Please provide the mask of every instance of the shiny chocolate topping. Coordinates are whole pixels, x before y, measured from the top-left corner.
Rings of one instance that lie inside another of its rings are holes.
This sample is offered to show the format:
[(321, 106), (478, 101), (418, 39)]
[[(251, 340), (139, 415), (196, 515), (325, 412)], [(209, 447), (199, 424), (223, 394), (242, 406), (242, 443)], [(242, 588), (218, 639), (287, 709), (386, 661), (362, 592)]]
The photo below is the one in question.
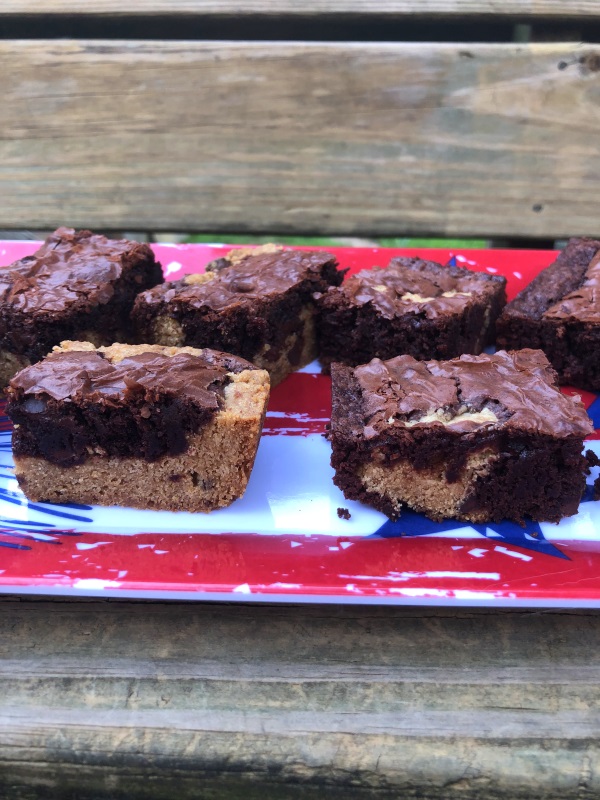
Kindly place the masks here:
[(364, 436), (371, 438), (393, 427), (408, 427), (428, 425), (445, 425), (450, 432), (465, 433), (484, 426), (505, 427), (557, 437), (584, 437), (592, 433), (593, 427), (581, 402), (560, 392), (555, 383), (555, 374), (542, 351), (528, 349), (514, 352), (500, 351), (493, 355), (465, 355), (449, 361), (418, 361), (406, 355), (383, 361), (375, 359), (353, 371), (360, 386), (363, 400)]
[(224, 390), (230, 379), (229, 373), (256, 368), (242, 359), (206, 349), (200, 356), (180, 352), (172, 356), (150, 351), (134, 354), (113, 362), (99, 351), (71, 350), (54, 354), (16, 374), (9, 386), (7, 412), (16, 425), (13, 435), (13, 448), (16, 456), (38, 456), (65, 467), (74, 466), (97, 454), (141, 458), (152, 460), (185, 452), (189, 436), (209, 423), (224, 404)]
[(331, 288), (329, 292), (340, 292), (354, 305), (373, 304), (381, 315), (389, 319), (408, 313), (422, 314), (430, 319), (462, 311), (466, 304), (475, 299), (479, 299), (489, 285), (505, 279), (456, 267), (447, 267), (417, 258), (395, 258), (386, 269), (378, 267), (363, 270), (348, 279), (341, 288)]
[[(541, 271), (506, 307), (502, 317), (523, 316), (537, 320), (547, 317), (551, 318), (570, 317), (573, 309), (578, 315), (590, 313), (593, 319), (594, 311), (585, 307), (589, 298), (592, 302), (598, 291), (594, 291), (595, 273), (594, 263), (600, 254), (600, 240), (585, 238), (575, 238), (570, 240), (551, 265)], [(589, 293), (585, 288), (580, 296), (584, 302), (579, 302), (579, 290), (590, 280)], [(575, 300), (575, 303), (566, 302), (564, 314), (561, 310), (563, 300)]]
[(558, 320), (573, 318), (583, 322), (600, 323), (600, 250), (598, 250), (586, 271), (582, 284), (576, 289), (568, 293), (557, 303), (553, 305), (542, 316)]
[(79, 403), (97, 402), (110, 405), (125, 403), (141, 395), (164, 396), (184, 398), (202, 407), (217, 411), (228, 373), (257, 368), (243, 359), (205, 349), (203, 357), (182, 353), (172, 356), (149, 352), (129, 356), (113, 364), (96, 351), (74, 351), (52, 354), (42, 361), (23, 370), (14, 377), (10, 384), (11, 390), (24, 395), (46, 395), (58, 401), (70, 400)]
[(89, 231), (78, 231), (68, 228), (58, 228), (44, 243), (36, 253), (0, 269), (0, 303), (22, 312), (51, 312), (62, 311), (74, 306), (96, 305), (108, 303), (114, 294), (113, 283), (122, 275), (122, 258), (125, 253), (142, 248), (150, 251), (146, 245), (124, 240), (110, 240), (101, 235), (93, 234)]
[(202, 282), (191, 282), (187, 279), (169, 282), (142, 293), (141, 297), (146, 303), (169, 302), (174, 299), (194, 307), (208, 307), (216, 311), (236, 305), (247, 304), (284, 293), (302, 281), (307, 280), (321, 281), (321, 269), (327, 264), (336, 264), (336, 258), (330, 253), (283, 250), (271, 253), (262, 252), (256, 255), (249, 255), (238, 263), (228, 266), (223, 266), (217, 271), (211, 272), (212, 277)]

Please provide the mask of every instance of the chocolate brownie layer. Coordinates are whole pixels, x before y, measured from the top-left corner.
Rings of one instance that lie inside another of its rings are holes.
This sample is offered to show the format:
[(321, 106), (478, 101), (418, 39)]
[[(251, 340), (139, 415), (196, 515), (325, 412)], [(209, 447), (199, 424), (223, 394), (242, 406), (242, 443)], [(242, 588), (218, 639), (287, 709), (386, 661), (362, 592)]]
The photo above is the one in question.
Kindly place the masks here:
[(316, 357), (313, 295), (341, 282), (344, 272), (338, 270), (335, 257), (328, 253), (284, 250), (271, 245), (253, 250), (233, 251), (210, 271), (165, 284), (143, 293), (136, 300), (132, 316), (140, 340), (180, 346), (210, 347), (234, 353), (270, 371), (272, 383), (277, 383), (292, 370), (300, 368)]
[(557, 373), (561, 383), (568, 383), (596, 392), (600, 391), (600, 240), (588, 239), (572, 239), (553, 264), (539, 274), (504, 310), (497, 323), (497, 339), (499, 346), (510, 348), (529, 346), (543, 349)]
[(97, 350), (90, 343), (64, 342), (52, 356), (16, 375), (10, 386), (8, 411), (15, 424), (13, 443), (17, 479), (31, 500), (66, 501), (205, 512), (228, 504), (243, 494), (254, 462), (269, 393), (268, 375), (242, 359), (214, 351), (144, 345), (115, 345)]
[(331, 435), (335, 482), (349, 499), (363, 500), (394, 518), (404, 503), (437, 519), (449, 517), (479, 522), (506, 518), (520, 520), (525, 516), (554, 521), (576, 512), (585, 484), (586, 460), (582, 455), (582, 442), (594, 430), (581, 403), (560, 393), (555, 383), (555, 374), (541, 351), (526, 350), (477, 356), (467, 355), (447, 362), (420, 362), (407, 355), (384, 361), (377, 359), (355, 369), (339, 364), (332, 364), (333, 405)]
[(207, 423), (223, 404), (223, 389), (231, 379), (229, 374), (257, 368), (245, 360), (206, 349), (200, 357), (185, 351), (172, 356), (143, 349), (113, 363), (101, 349), (57, 352), (18, 373), (9, 385), (7, 413), (18, 427), (13, 438), (14, 455), (38, 455), (52, 462), (66, 466), (82, 462), (91, 454), (100, 450), (104, 453), (123, 457), (135, 455), (149, 460), (185, 452), (187, 435)]
[(91, 340), (98, 344), (129, 336), (129, 316), (136, 294), (163, 281), (161, 267), (148, 245), (126, 240), (111, 240), (91, 232), (60, 228), (52, 234), (35, 254), (0, 269), (0, 380), (3, 386), (17, 369), (39, 360), (63, 339), (78, 337)]
[(493, 341), (495, 320), (505, 302), (505, 278), (456, 267), (449, 267), (416, 258), (396, 258), (384, 269), (363, 270), (350, 278), (339, 288), (330, 288), (320, 299), (318, 309), (318, 333), (320, 358), (325, 365), (337, 361), (352, 365), (364, 363), (375, 357), (386, 359), (401, 354), (408, 354), (418, 359), (449, 358), (466, 352), (479, 353), (485, 345)]

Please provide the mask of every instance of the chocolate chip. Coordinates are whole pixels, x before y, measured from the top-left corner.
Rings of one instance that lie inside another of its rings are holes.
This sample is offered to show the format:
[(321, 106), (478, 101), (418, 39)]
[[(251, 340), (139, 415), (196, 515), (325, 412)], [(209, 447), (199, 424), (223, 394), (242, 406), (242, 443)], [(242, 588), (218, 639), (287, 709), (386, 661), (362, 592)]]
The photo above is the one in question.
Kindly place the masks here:
[(224, 258), (219, 258), (212, 261), (207, 264), (205, 268), (205, 272), (218, 272), (227, 267), (232, 266), (228, 259), (223, 257)]
[(229, 289), (233, 292), (248, 293), (254, 291), (255, 287), (255, 283), (251, 280), (246, 278), (239, 278), (231, 281)]

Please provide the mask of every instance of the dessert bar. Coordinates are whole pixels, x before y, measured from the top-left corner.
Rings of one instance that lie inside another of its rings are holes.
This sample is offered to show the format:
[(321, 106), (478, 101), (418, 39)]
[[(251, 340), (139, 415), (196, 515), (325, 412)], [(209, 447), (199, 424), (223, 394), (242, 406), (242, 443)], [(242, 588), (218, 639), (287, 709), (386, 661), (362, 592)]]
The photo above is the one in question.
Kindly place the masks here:
[(127, 339), (129, 335), (129, 316), (136, 294), (163, 281), (161, 267), (148, 245), (126, 240), (111, 240), (87, 231), (58, 228), (35, 253), (0, 269), (0, 391), (20, 368), (40, 360), (63, 339), (86, 339), (98, 345)]
[(594, 429), (580, 401), (562, 394), (555, 383), (555, 374), (542, 351), (528, 349), (509, 353), (501, 351), (493, 355), (465, 355), (450, 361), (418, 361), (406, 355), (384, 361), (377, 359), (356, 368), (334, 363), (331, 368), (333, 403), (330, 435), (336, 484), (348, 499), (364, 501), (395, 520), (404, 504), (437, 520), (452, 518), (480, 523), (505, 519), (521, 521), (526, 515), (536, 520), (557, 521), (576, 512), (584, 489), (588, 462), (582, 454), (583, 441)]
[(64, 342), (50, 356), (15, 375), (9, 387), (7, 412), (14, 424), (13, 449), (18, 482), (29, 500), (130, 506), (155, 509), (206, 511), (228, 505), (244, 493), (254, 461), (269, 394), (269, 374), (240, 358), (215, 351), (145, 345), (114, 345), (97, 349), (89, 342)]
[(386, 359), (405, 353), (419, 359), (450, 358), (465, 353), (478, 353), (493, 341), (495, 320), (506, 301), (505, 278), (451, 266), (447, 267), (417, 258), (394, 258), (386, 269), (376, 268), (363, 270), (347, 279), (342, 286), (331, 288), (320, 298), (318, 309), (318, 329), (320, 358), (325, 367), (334, 360), (351, 365), (364, 364), (375, 357)]
[(600, 393), (600, 240), (588, 239), (572, 239), (554, 262), (537, 276), (504, 310), (497, 323), (497, 338), (499, 346), (507, 348), (534, 347), (542, 349), (557, 372), (560, 382)]
[(236, 354), (269, 371), (272, 385), (278, 383), (290, 372), (306, 365), (317, 356), (314, 320), (315, 306), (313, 294), (324, 292), (329, 286), (341, 283), (345, 271), (338, 270), (336, 258), (329, 253), (292, 251), (272, 245), (231, 251), (229, 255), (213, 263), (205, 273), (166, 283), (143, 293), (136, 300), (132, 316), (139, 340), (174, 346), (210, 347)]

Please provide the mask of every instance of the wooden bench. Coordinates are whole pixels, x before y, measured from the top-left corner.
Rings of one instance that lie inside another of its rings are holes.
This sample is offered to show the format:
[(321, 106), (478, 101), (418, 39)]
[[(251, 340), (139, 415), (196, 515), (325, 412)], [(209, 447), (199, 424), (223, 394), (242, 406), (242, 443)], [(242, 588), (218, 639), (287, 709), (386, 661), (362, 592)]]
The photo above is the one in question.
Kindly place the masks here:
[[(561, 0), (500, 3), (446, 0), (368, 2), (364, 0), (310, 1), (135, 0), (127, 17), (119, 0), (82, 0), (75, 16), (69, 0), (6, 0), (0, 12), (5, 31), (77, 32), (77, 20), (90, 33), (90, 17), (116, 35), (157, 32), (151, 18), (170, 19), (171, 33), (186, 40), (94, 39), (0, 40), (0, 68), (3, 108), (0, 142), (0, 223), (4, 228), (52, 227), (67, 219), (77, 226), (123, 229), (394, 235), (402, 233), (549, 238), (596, 232), (599, 171), (597, 90), (600, 79), (600, 47), (569, 42), (532, 43), (424, 42), (189, 40), (207, 26), (213, 36), (243, 35), (244, 25), (227, 15), (242, 17), (258, 37), (262, 26), (292, 36), (299, 21), (331, 36), (357, 18), (368, 31), (370, 24), (387, 22), (383, 30), (401, 38), (405, 23), (432, 35), (431, 16), (438, 15), (438, 38), (448, 25), (456, 36), (469, 21), (459, 9), (480, 15), (490, 29), (526, 12), (530, 26), (566, 12)], [(600, 13), (594, 0), (570, 0), (567, 32), (598, 31)], [(350, 31), (360, 36), (362, 27), (355, 21)]]
[[(66, 223), (94, 228), (288, 234), (402, 235), (435, 234), (530, 240), (598, 233), (600, 47), (577, 41), (599, 37), (600, 5), (592, 0), (508, 2), (437, 0), (302, 0), (138, 0), (130, 5), (110, 0), (5, 0), (0, 9), (0, 227), (39, 229)], [(600, 795), (600, 619), (596, 613), (316, 607), (3, 599), (0, 603), (0, 792), (6, 798), (249, 798), (555, 798), (591, 798)]]

